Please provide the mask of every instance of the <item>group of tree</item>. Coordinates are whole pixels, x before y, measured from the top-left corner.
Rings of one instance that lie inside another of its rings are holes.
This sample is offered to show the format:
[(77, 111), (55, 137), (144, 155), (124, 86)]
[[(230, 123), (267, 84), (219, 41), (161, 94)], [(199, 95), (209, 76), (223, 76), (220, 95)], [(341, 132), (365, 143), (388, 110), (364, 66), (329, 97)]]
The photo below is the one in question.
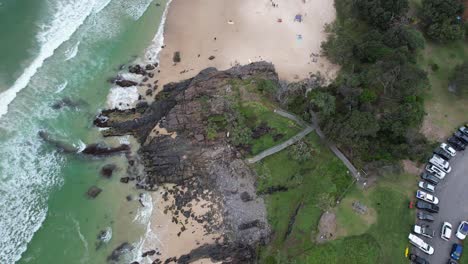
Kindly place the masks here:
[(423, 25), (426, 35), (433, 40), (440, 42), (448, 42), (465, 38), (465, 32), (464, 23), (462, 19), (462, 15), (464, 11), (464, 6), (461, 0), (423, 0), (422, 4), (421, 15)]
[[(406, 158), (421, 159), (429, 152), (420, 151), (428, 146), (424, 136), (418, 132), (424, 116), (423, 94), (429, 85), (427, 74), (416, 65), (416, 52), (425, 47), (424, 36), (409, 23), (407, 18), (408, 0), (342, 0), (335, 2), (338, 16), (337, 20), (327, 27), (328, 39), (322, 45), (323, 52), (334, 63), (339, 64), (341, 68), (335, 81), (328, 86), (315, 89), (308, 93), (305, 102), (301, 101), (302, 108), (289, 108), (299, 114), (311, 111), (318, 112), (321, 126), (328, 137), (335, 141), (357, 164), (370, 163), (378, 161), (393, 161)], [(292, 98), (291, 103), (298, 102), (298, 98)]]

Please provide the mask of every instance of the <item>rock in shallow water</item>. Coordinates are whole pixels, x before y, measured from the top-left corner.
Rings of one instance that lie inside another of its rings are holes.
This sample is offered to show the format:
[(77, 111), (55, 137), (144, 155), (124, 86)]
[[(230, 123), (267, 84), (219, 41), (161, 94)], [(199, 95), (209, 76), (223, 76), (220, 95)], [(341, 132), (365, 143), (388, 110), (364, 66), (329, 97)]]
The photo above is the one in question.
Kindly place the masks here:
[(86, 193), (89, 198), (93, 199), (97, 197), (102, 191), (102, 189), (96, 186), (92, 186), (88, 189), (87, 193)]
[(112, 164), (107, 164), (101, 168), (101, 175), (106, 178), (111, 178), (113, 173), (116, 168), (116, 165)]

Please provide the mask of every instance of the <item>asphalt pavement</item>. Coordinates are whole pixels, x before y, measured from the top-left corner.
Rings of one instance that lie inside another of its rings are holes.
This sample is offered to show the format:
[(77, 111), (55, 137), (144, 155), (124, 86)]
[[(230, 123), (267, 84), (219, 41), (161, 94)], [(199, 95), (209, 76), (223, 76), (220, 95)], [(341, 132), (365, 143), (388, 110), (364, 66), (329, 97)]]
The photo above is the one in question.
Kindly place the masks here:
[[(435, 196), (439, 198), (439, 204), (440, 210), (438, 214), (433, 214), (435, 221), (431, 223), (417, 220), (418, 223), (429, 224), (431, 228), (435, 230), (436, 234), (434, 238), (430, 239), (425, 237), (421, 237), (435, 249), (434, 254), (430, 256), (427, 255), (417, 249), (413, 249), (413, 252), (424, 258), (432, 264), (446, 264), (450, 257), (451, 246), (455, 243), (459, 243), (464, 244), (455, 235), (461, 221), (468, 221), (468, 150), (457, 152), (457, 155), (450, 160), (450, 164), (453, 170), (437, 185), (436, 189)], [(440, 238), (441, 230), (444, 221), (452, 224), (452, 236), (450, 241), (445, 241)], [(468, 258), (468, 248), (464, 248), (464, 253), (461, 258)]]

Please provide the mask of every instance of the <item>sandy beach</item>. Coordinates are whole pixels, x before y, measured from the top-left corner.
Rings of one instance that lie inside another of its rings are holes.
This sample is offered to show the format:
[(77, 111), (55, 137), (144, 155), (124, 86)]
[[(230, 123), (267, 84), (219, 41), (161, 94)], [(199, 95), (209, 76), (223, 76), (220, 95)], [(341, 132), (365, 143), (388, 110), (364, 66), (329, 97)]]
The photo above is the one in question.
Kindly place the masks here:
[[(335, 20), (335, 11), (332, 0), (264, 0), (255, 1), (251, 0), (173, 0), (170, 6), (164, 31), (164, 47), (160, 54), (159, 72), (148, 82), (153, 83), (157, 82), (159, 91), (165, 84), (193, 77), (200, 71), (208, 67), (215, 67), (220, 70), (225, 70), (237, 64), (241, 65), (263, 60), (274, 63), (280, 78), (287, 81), (299, 80), (319, 71), (327, 78), (334, 78), (338, 68), (320, 55), (320, 44), (325, 40), (324, 25)], [(184, 225), (185, 231), (181, 233), (180, 223), (173, 222), (174, 210), (166, 210), (174, 203), (174, 197), (163, 199), (164, 190), (153, 194), (154, 207), (152, 217), (151, 228), (154, 239), (150, 239), (144, 248), (148, 250), (156, 248), (159, 253), (158, 258), (163, 260), (172, 257), (178, 257), (205, 243), (214, 243), (221, 234), (208, 234), (201, 223), (188, 219)], [(203, 204), (209, 204), (209, 201), (199, 201), (191, 207), (195, 214), (205, 214), (208, 207), (201, 208)], [(174, 63), (174, 52), (180, 52), (180, 62)], [(214, 263), (206, 259), (193, 263)], [(161, 134), (168, 133), (155, 128)]]
[[(189, 78), (208, 67), (215, 67), (220, 70), (225, 70), (237, 64), (247, 64), (251, 62), (263, 60), (271, 62), (275, 65), (281, 79), (291, 81), (308, 77), (312, 73), (319, 71), (324, 75), (332, 79), (335, 75), (337, 67), (333, 65), (324, 57), (320, 56), (320, 43), (325, 40), (324, 25), (333, 21), (335, 17), (335, 9), (331, 0), (297, 0), (293, 1), (275, 0), (275, 8), (270, 0), (253, 1), (249, 0), (195, 0), (191, 1), (181, 0), (173, 0), (170, 6), (165, 26), (164, 41), (164, 48), (160, 54), (160, 73), (156, 77), (159, 81), (159, 88), (166, 83)], [(173, 60), (174, 52), (180, 52), (181, 61), (175, 64)]]

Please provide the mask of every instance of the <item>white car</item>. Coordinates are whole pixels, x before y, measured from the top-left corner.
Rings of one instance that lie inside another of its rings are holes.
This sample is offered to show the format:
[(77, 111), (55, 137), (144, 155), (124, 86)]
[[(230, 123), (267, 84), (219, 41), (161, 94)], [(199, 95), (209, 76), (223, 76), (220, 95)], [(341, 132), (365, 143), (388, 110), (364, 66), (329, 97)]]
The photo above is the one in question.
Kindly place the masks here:
[(431, 229), (430, 229), (429, 225), (414, 225), (414, 231), (415, 233), (429, 238), (433, 238), (435, 235), (435, 231)]
[(450, 173), (451, 172), (451, 168), (449, 163), (445, 160), (439, 156), (435, 154), (434, 154), (429, 161), (429, 163), (434, 165), (436, 166), (446, 173)]
[(444, 222), (441, 231), (441, 238), (446, 241), (449, 241), (451, 237), (452, 231), (452, 225), (450, 223), (446, 222)]
[(467, 234), (468, 234), (468, 222), (464, 221), (462, 221), (459, 226), (456, 234), (457, 238), (461, 239), (459, 240), (463, 240), (465, 239)]
[(431, 173), (438, 178), (442, 180), (443, 179), (445, 178), (446, 174), (446, 173), (436, 166), (431, 164), (427, 164), (429, 165), (426, 165), (426, 170)]
[(440, 146), (441, 150), (442, 149), (446, 152), (453, 157), (456, 155), (456, 150), (449, 145), (445, 143), (442, 143)]
[(425, 241), (414, 234), (410, 233), (408, 237), (410, 243), (414, 245), (414, 246), (418, 248), (425, 253), (431, 255), (434, 253), (434, 248), (425, 242)]
[(428, 193), (421, 190), (417, 190), (416, 194), (416, 198), (436, 205), (437, 204), (439, 203), (439, 199), (433, 195)]
[(434, 193), (436, 188), (435, 185), (433, 185), (429, 183), (424, 181), (420, 181), (418, 185), (420, 188), (424, 190), (429, 192)]

